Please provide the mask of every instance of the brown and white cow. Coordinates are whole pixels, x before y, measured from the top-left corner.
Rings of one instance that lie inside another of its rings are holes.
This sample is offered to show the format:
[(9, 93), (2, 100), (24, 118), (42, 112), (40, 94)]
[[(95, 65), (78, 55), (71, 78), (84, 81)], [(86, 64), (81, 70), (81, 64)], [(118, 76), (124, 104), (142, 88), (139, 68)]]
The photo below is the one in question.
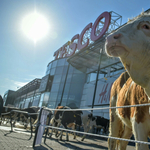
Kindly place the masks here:
[[(106, 42), (106, 53), (111, 57), (119, 57), (124, 66), (127, 70), (131, 78), (129, 78), (127, 82), (123, 85), (119, 91), (115, 89), (118, 85), (119, 80), (118, 78), (112, 87), (110, 103), (114, 105), (111, 106), (121, 106), (138, 104), (149, 103), (150, 91), (150, 13), (143, 13), (113, 33), (108, 36)], [(150, 119), (149, 106), (140, 107), (124, 108), (120, 108), (115, 110), (111, 110), (110, 113), (111, 124), (110, 131), (110, 136), (130, 138), (132, 131), (135, 137), (135, 140), (146, 141), (149, 135), (150, 131)], [(135, 145), (137, 150), (149, 150), (148, 145), (144, 144), (139, 144), (139, 143)], [(109, 138), (109, 149), (114, 150), (116, 141)], [(122, 144), (121, 150), (125, 149), (127, 142), (122, 141), (121, 146)], [(115, 132), (118, 130), (118, 126), (120, 126), (120, 132)]]

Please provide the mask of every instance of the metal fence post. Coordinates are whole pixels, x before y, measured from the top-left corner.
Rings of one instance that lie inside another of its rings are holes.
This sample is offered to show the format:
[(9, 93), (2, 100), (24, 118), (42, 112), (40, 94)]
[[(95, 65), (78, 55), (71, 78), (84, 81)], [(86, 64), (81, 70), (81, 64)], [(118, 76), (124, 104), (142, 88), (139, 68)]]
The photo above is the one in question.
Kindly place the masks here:
[(11, 115), (12, 111), (10, 113), (10, 118), (11, 128), (11, 132), (13, 132), (13, 130), (12, 119)]
[[(46, 140), (49, 127), (48, 127), (47, 127), (44, 140), (44, 143), (46, 143)], [(51, 115), (51, 110), (49, 114), (48, 126), (50, 125), (50, 121), (52, 113)]]
[(38, 123), (36, 127), (35, 134), (35, 135), (33, 143), (33, 147), (35, 147), (35, 144), (37, 135), (38, 129), (40, 125), (40, 120), (43, 108), (42, 107), (39, 114)]
[[(102, 55), (103, 49), (100, 50), (100, 55), (98, 67), (97, 74), (96, 78), (94, 91), (92, 105), (92, 109), (94, 106), (95, 98), (96, 94), (97, 86), (98, 79), (100, 70), (102, 69), (100, 69), (102, 58), (103, 53)], [(93, 112), (93, 109), (90, 111)]]
[(32, 126), (31, 119), (31, 115), (27, 114), (30, 116), (30, 125), (31, 135), (31, 139), (32, 137)]

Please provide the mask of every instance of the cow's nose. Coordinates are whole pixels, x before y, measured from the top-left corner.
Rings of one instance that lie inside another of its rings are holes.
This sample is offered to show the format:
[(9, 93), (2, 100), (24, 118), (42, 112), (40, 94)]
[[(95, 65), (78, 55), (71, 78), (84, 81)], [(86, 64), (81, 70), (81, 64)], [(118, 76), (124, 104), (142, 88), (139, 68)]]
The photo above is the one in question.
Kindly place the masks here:
[(115, 33), (117, 34), (112, 34), (107, 37), (106, 39), (107, 43), (111, 43), (116, 42), (119, 38), (120, 40), (121, 34), (119, 33)]

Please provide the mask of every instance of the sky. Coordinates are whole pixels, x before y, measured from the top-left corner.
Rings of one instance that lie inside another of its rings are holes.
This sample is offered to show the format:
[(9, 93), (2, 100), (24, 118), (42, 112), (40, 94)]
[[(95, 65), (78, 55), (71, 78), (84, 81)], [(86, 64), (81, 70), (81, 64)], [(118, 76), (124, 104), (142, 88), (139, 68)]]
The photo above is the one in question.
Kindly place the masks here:
[[(1, 0), (0, 3), (0, 95), (4, 96), (4, 93), (8, 90), (13, 90), (15, 91), (19, 88), (28, 83), (36, 78), (41, 78), (45, 76), (46, 70), (48, 63), (54, 60), (54, 52), (64, 45), (68, 41), (76, 34), (80, 34), (86, 25), (90, 23), (90, 22), (94, 23), (98, 16), (105, 11), (114, 11), (122, 16), (122, 24), (126, 23), (128, 19), (136, 16), (142, 12), (150, 8), (150, 1), (148, 0), (96, 0)], [(22, 21), (26, 15), (34, 12), (35, 10), (47, 19), (49, 29), (46, 35), (41, 39), (35, 42), (26, 36), (22, 29)]]

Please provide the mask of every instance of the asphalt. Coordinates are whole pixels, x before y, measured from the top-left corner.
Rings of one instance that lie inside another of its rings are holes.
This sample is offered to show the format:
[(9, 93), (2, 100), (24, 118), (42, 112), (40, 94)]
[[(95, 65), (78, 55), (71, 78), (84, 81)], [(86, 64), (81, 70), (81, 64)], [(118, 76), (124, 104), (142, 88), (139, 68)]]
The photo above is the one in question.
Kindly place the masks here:
[[(108, 150), (107, 140), (104, 140), (92, 137), (93, 138), (86, 138), (82, 143), (81, 138), (82, 137), (77, 137), (77, 139), (73, 139), (73, 137), (71, 134), (69, 137), (69, 141), (66, 141), (65, 136), (63, 136), (63, 140), (62, 141), (54, 137), (53, 135), (51, 139), (47, 138), (46, 141), (46, 143), (44, 143), (44, 136), (43, 136), (41, 145), (37, 145), (34, 147), (33, 148), (34, 133), (31, 139), (31, 134), (29, 130), (26, 130), (18, 128), (13, 128), (13, 132), (9, 131), (11, 130), (10, 126), (0, 126), (0, 150)], [(129, 146), (128, 145), (127, 150), (133, 150), (134, 148), (134, 146)]]

